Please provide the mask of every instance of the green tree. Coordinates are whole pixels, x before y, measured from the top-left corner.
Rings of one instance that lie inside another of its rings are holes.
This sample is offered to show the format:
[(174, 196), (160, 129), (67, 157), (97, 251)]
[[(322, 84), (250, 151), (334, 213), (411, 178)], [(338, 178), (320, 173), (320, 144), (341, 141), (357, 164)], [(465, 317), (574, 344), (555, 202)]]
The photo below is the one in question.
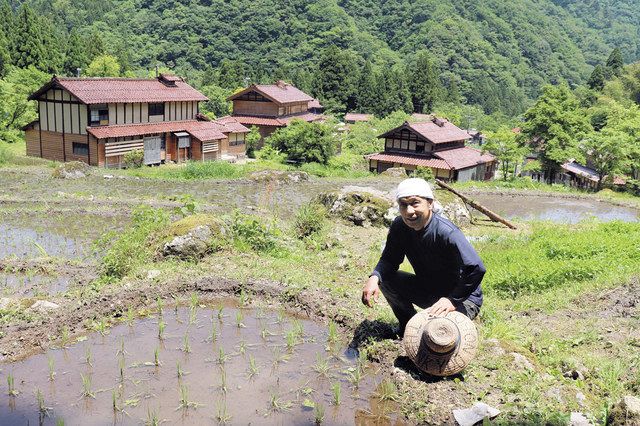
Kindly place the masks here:
[(580, 141), (592, 131), (587, 112), (580, 105), (578, 100), (566, 85), (550, 86), (543, 86), (543, 92), (534, 105), (525, 112), (524, 119), (518, 139), (521, 144), (528, 144), (531, 148), (539, 153), (539, 158), (545, 171), (545, 176), (548, 181), (553, 181), (561, 164), (572, 158), (579, 162), (584, 162), (584, 153), (579, 147)]
[(411, 94), (413, 106), (413, 111), (421, 113), (429, 113), (433, 111), (435, 103), (441, 99), (443, 90), (438, 76), (438, 72), (431, 59), (429, 54), (425, 51), (420, 51), (417, 56), (415, 62), (408, 66), (407, 71), (409, 87)]
[(0, 79), (6, 74), (11, 63), (9, 48), (7, 41), (3, 33), (0, 30)]
[(87, 68), (86, 75), (92, 77), (116, 77), (120, 76), (120, 66), (116, 58), (110, 55), (102, 55), (97, 57), (91, 62)]
[(9, 142), (17, 142), (20, 138), (20, 129), (25, 125), (37, 118), (37, 114), (36, 109), (37, 105), (35, 101), (28, 101), (28, 97), (45, 83), (50, 78), (47, 74), (40, 71), (33, 66), (24, 69), (18, 68), (12, 68), (4, 80), (0, 80), (0, 113), (0, 139)]
[(588, 87), (592, 89), (592, 90), (596, 90), (600, 91), (604, 87), (606, 76), (605, 70), (602, 65), (598, 64), (596, 66), (591, 74), (587, 83)]
[(33, 11), (27, 4), (23, 4), (17, 16), (15, 27), (14, 46), (12, 50), (12, 58), (13, 62), (17, 67), (24, 68), (32, 66), (44, 71), (48, 68), (46, 62), (46, 57), (44, 49), (42, 29), (39, 20)]
[(358, 112), (368, 113), (372, 113), (375, 111), (375, 107), (378, 101), (378, 92), (376, 89), (376, 81), (371, 62), (367, 61), (361, 70), (359, 76), (356, 86), (357, 99), (356, 103)]
[(395, 68), (390, 67), (386, 67), (381, 73), (377, 75), (377, 82), (378, 102), (375, 108), (375, 114), (382, 117), (388, 115), (395, 111), (403, 111), (409, 113), (414, 109), (411, 100), (411, 94), (403, 72)]
[(86, 53), (84, 43), (74, 28), (69, 35), (63, 69), (66, 76), (75, 76), (77, 72), (77, 68), (86, 69), (88, 62), (88, 57)]
[(632, 139), (630, 135), (622, 131), (608, 128), (605, 127), (602, 131), (593, 133), (587, 140), (586, 147), (588, 151), (591, 164), (597, 172), (598, 176), (597, 190), (602, 189), (602, 185), (605, 178), (612, 180), (614, 176), (614, 172), (619, 172), (625, 163), (628, 149), (632, 143)]
[(256, 126), (252, 126), (250, 131), (247, 135), (245, 139), (246, 145), (246, 154), (248, 158), (255, 158), (255, 152), (261, 140), (261, 136), (257, 127)]
[(482, 148), (483, 152), (488, 152), (497, 157), (500, 164), (503, 180), (508, 180), (511, 172), (511, 178), (515, 178), (517, 171), (517, 165), (521, 163), (526, 149), (518, 144), (516, 140), (516, 135), (509, 127), (503, 126), (498, 129), (494, 132), (487, 132), (487, 142)]
[(622, 53), (619, 48), (615, 48), (611, 53), (608, 58), (606, 62), (606, 66), (609, 73), (615, 76), (620, 76), (623, 68), (624, 64)]
[(276, 130), (265, 142), (269, 147), (287, 155), (288, 160), (301, 163), (307, 163), (314, 162), (326, 165), (335, 152), (333, 130), (328, 124), (320, 123), (309, 123), (295, 118), (287, 127)]
[(210, 85), (200, 88), (200, 91), (209, 98), (209, 100), (200, 104), (201, 112), (213, 119), (214, 118), (229, 115), (231, 111), (231, 102), (227, 101), (227, 98), (231, 95), (231, 91), (216, 85)]
[(98, 30), (92, 30), (86, 37), (84, 41), (85, 48), (85, 52), (89, 61), (93, 61), (97, 57), (105, 54), (106, 50), (103, 38)]
[(340, 49), (334, 45), (331, 45), (322, 52), (314, 75), (313, 90), (314, 95), (320, 99), (327, 109), (338, 112), (342, 112), (352, 110), (356, 107), (355, 98), (355, 89), (357, 81), (357, 66), (355, 55), (350, 51)]
[(234, 90), (240, 87), (244, 87), (244, 67), (242, 63), (238, 61), (231, 61), (226, 59), (221, 62), (218, 72), (218, 85), (225, 89)]

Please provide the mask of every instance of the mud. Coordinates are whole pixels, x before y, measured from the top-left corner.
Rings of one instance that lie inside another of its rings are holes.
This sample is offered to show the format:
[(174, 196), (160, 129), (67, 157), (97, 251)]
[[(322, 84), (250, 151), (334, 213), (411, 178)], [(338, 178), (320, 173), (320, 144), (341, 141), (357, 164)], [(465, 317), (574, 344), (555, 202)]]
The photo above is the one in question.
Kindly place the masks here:
[[(86, 341), (61, 349), (53, 349), (20, 362), (4, 366), (2, 376), (10, 374), (15, 378), (17, 396), (0, 395), (0, 424), (37, 423), (42, 417), (35, 395), (36, 389), (42, 392), (46, 412), (45, 423), (53, 423), (54, 419), (64, 419), (65, 424), (125, 424), (149, 421), (150, 413), (171, 424), (209, 424), (224, 416), (231, 424), (312, 424), (316, 415), (311, 405), (321, 404), (325, 409), (324, 424), (356, 423), (362, 425), (389, 423), (397, 417), (392, 406), (381, 404), (375, 390), (380, 379), (368, 373), (358, 382), (357, 390), (349, 376), (358, 366), (354, 351), (340, 350), (340, 344), (330, 344), (326, 326), (273, 311), (258, 311), (227, 306), (214, 309), (192, 306), (188, 308), (165, 309), (160, 316), (147, 318), (114, 327), (107, 335), (92, 335)], [(293, 345), (285, 337), (298, 327), (302, 330)], [(340, 385), (341, 395), (337, 405), (332, 386)], [(160, 320), (166, 325), (161, 338), (157, 335)], [(91, 378), (90, 386), (84, 385), (82, 376)], [(252, 373), (251, 358), (256, 366)], [(178, 373), (178, 362), (182, 373)]]

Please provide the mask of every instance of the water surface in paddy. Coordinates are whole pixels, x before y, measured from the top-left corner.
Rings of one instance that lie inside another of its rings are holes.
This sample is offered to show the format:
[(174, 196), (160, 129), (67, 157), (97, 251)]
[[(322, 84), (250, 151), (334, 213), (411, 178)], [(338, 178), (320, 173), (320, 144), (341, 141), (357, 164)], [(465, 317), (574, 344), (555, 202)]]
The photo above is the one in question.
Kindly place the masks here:
[(480, 193), (471, 194), (471, 198), (498, 214), (508, 219), (539, 220), (547, 220), (559, 223), (577, 223), (583, 220), (593, 218), (605, 222), (615, 220), (619, 220), (627, 222), (637, 222), (639, 218), (639, 210), (628, 207), (618, 206), (605, 202), (587, 199), (553, 197), (551, 196), (504, 195)]
[[(365, 365), (365, 374), (356, 391), (348, 375), (357, 369), (356, 355), (342, 350), (339, 344), (329, 351), (327, 327), (308, 320), (290, 318), (278, 313), (224, 307), (221, 319), (215, 309), (165, 309), (161, 318), (147, 318), (113, 327), (108, 335), (92, 335), (85, 341), (69, 347), (30, 357), (24, 361), (3, 366), (0, 374), (3, 386), (0, 396), (0, 424), (36, 424), (41, 417), (36, 397), (37, 388), (42, 394), (48, 415), (43, 423), (52, 424), (63, 418), (65, 425), (140, 424), (155, 418), (168, 424), (213, 424), (224, 418), (229, 424), (311, 424), (316, 420), (312, 404), (324, 406), (324, 424), (387, 424), (398, 422), (391, 406), (380, 403), (380, 398), (372, 396), (379, 381)], [(18, 396), (8, 396), (7, 374), (13, 376)], [(166, 324), (163, 340), (158, 338), (159, 320)], [(287, 337), (300, 331), (293, 347), (287, 345)], [(340, 404), (336, 406), (334, 389), (340, 387)], [(49, 380), (50, 371), (55, 371), (54, 380)], [(157, 349), (159, 365), (154, 364)], [(114, 397), (118, 408), (113, 408)]]
[(18, 274), (9, 274), (0, 272), (0, 295), (5, 296), (24, 296), (47, 295), (53, 295), (67, 290), (71, 283), (71, 278), (67, 277), (38, 275)]

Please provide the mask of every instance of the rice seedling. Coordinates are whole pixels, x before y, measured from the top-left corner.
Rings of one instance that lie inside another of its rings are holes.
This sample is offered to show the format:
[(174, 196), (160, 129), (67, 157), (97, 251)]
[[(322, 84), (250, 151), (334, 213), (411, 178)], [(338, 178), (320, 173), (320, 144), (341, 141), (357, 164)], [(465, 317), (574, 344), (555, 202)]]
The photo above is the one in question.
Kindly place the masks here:
[(292, 406), (292, 402), (282, 400), (277, 394), (276, 392), (272, 391), (270, 394), (269, 408), (271, 412), (281, 412), (289, 410)]
[(280, 309), (277, 314), (276, 319), (276, 323), (279, 324), (283, 323), (285, 319), (286, 315), (283, 309)]
[(220, 302), (217, 307), (217, 316), (218, 320), (222, 320), (224, 315), (223, 316), (223, 311), (224, 307)]
[(48, 416), (51, 409), (50, 407), (46, 407), (43, 395), (40, 389), (36, 389), (36, 398), (37, 400), (39, 413), (44, 416)]
[(92, 356), (91, 347), (89, 346), (87, 346), (85, 350), (85, 363), (89, 365), (90, 366), (92, 366)]
[(118, 398), (117, 393), (115, 390), (112, 390), (112, 408), (114, 412), (118, 412), (121, 411), (121, 407), (118, 406), (117, 401)]
[(249, 355), (249, 357), (248, 378), (250, 379), (254, 377), (258, 374), (258, 369), (256, 361), (254, 356), (253, 355)]
[(121, 336), (120, 339), (120, 345), (119, 349), (116, 352), (116, 356), (123, 356), (123, 357), (128, 354), (124, 347), (124, 337)]
[(218, 331), (215, 322), (212, 322), (211, 331), (209, 336), (209, 340), (212, 342), (214, 342), (217, 340), (218, 336)]
[(220, 374), (221, 382), (221, 389), (224, 394), (226, 394), (228, 389), (227, 390), (227, 385), (226, 372), (224, 368), (221, 368), (221, 376)]
[(157, 312), (159, 316), (162, 316), (162, 312), (164, 307), (164, 303), (162, 299), (161, 299), (159, 295), (156, 300)]
[(275, 334), (271, 332), (264, 326), (262, 326), (261, 329), (260, 334), (262, 339), (266, 341), (267, 337), (275, 335)]
[(66, 347), (68, 344), (70, 340), (70, 332), (68, 327), (66, 326), (62, 328), (61, 335), (61, 345), (62, 347)]
[(161, 340), (165, 339), (164, 338), (164, 331), (166, 327), (166, 323), (161, 319), (158, 323), (158, 338)]
[(358, 389), (359, 387), (360, 382), (362, 378), (362, 368), (360, 364), (358, 363), (355, 367), (351, 368), (347, 371), (349, 380), (354, 389)]
[(217, 420), (219, 424), (226, 424), (231, 420), (232, 416), (228, 413), (227, 409), (226, 402), (223, 398), (218, 404), (217, 409), (216, 420)]
[(161, 363), (159, 359), (159, 349), (157, 346), (154, 352), (154, 365), (157, 367), (161, 366)]
[(65, 423), (63, 419), (59, 418), (56, 421), (56, 426), (65, 426)]
[(189, 325), (194, 324), (197, 322), (197, 305), (195, 306), (191, 306), (189, 309)]
[(292, 320), (292, 329), (298, 338), (302, 338), (304, 335), (304, 327), (301, 321), (297, 319)]
[(248, 297), (244, 289), (241, 289), (239, 297), (239, 302), (241, 306), (246, 306), (248, 302)]
[(220, 347), (219, 350), (218, 358), (218, 362), (220, 365), (224, 365), (228, 358), (228, 356), (226, 355), (223, 347)]
[(187, 386), (183, 384), (183, 385), (180, 386), (180, 404), (177, 408), (176, 410), (180, 409), (197, 408), (199, 404), (195, 402), (189, 400), (189, 395)]
[(398, 399), (397, 387), (392, 381), (385, 379), (380, 384), (377, 389), (375, 394), (377, 398), (381, 401), (397, 401)]
[(320, 425), (324, 422), (325, 414), (325, 408), (322, 404), (318, 403), (315, 404), (314, 413), (314, 420), (316, 425)]
[(124, 378), (125, 362), (124, 358), (120, 358), (119, 361), (119, 376), (121, 384), (123, 381), (124, 383)]
[(290, 357), (291, 356), (287, 354), (283, 354), (280, 348), (281, 347), (275, 347), (273, 350), (274, 359), (273, 364), (273, 368), (277, 367), (280, 363), (287, 362)]
[(157, 411), (149, 409), (148, 407), (147, 412), (147, 418), (145, 422), (145, 426), (159, 426), (160, 424), (160, 420)]
[(178, 360), (176, 364), (177, 368), (177, 376), (179, 379), (183, 377), (186, 373), (182, 368), (180, 363)]
[(92, 379), (90, 375), (85, 376), (81, 373), (80, 373), (82, 381), (82, 386), (83, 390), (82, 391), (81, 396), (95, 398), (95, 394), (93, 393), (91, 389), (92, 385)]
[(97, 332), (104, 336), (109, 333), (108, 327), (108, 323), (103, 317), (100, 321), (94, 322), (93, 327)]
[(244, 328), (246, 327), (244, 323), (243, 324), (244, 316), (243, 314), (239, 309), (236, 313), (236, 324), (238, 328)]
[(255, 318), (258, 319), (262, 319), (266, 318), (266, 314), (261, 306), (256, 309), (255, 316)]
[(339, 382), (334, 382), (331, 387), (333, 399), (333, 404), (337, 406), (341, 404), (341, 383)]
[(183, 340), (183, 344), (182, 351), (186, 353), (190, 353), (191, 352), (191, 348), (190, 343), (189, 336), (188, 332), (184, 334)]
[(135, 319), (135, 313), (132, 307), (129, 307), (127, 311), (125, 319), (129, 327), (132, 327)]
[(191, 293), (190, 298), (190, 307), (194, 308), (198, 306), (199, 304), (199, 299), (198, 294), (194, 292), (195, 293)]
[(246, 341), (242, 340), (241, 340), (239, 344), (238, 351), (241, 355), (244, 355), (246, 352), (247, 345)]
[(49, 373), (48, 378), (49, 376), (49, 381), (53, 381), (55, 377), (56, 374), (55, 369), (55, 362), (54, 358), (50, 355), (48, 357), (48, 365)]
[(324, 377), (328, 377), (329, 373), (329, 359), (324, 357), (319, 353), (317, 353), (316, 356), (316, 362), (314, 366), (314, 370), (321, 376)]
[(298, 342), (298, 338), (297, 334), (295, 330), (291, 329), (285, 333), (285, 339), (287, 348), (291, 353)]
[(336, 343), (338, 340), (338, 336), (337, 325), (334, 321), (330, 320), (329, 322), (328, 329), (328, 342), (331, 344)]

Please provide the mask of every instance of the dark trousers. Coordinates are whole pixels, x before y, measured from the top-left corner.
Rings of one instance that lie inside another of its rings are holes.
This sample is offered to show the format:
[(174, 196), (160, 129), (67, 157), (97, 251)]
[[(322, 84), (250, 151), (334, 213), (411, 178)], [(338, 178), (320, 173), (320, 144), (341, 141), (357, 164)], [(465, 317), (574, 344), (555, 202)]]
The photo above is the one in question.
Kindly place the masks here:
[[(400, 325), (400, 331), (402, 334), (407, 323), (417, 312), (413, 305), (416, 305), (422, 308), (427, 308), (434, 304), (441, 296), (437, 296), (429, 292), (428, 286), (415, 275), (402, 271), (398, 271), (390, 278), (388, 278), (380, 284), (380, 289), (391, 307)], [(455, 306), (456, 310), (466, 315), (472, 320), (478, 315), (480, 307), (469, 300), (466, 300)]]

